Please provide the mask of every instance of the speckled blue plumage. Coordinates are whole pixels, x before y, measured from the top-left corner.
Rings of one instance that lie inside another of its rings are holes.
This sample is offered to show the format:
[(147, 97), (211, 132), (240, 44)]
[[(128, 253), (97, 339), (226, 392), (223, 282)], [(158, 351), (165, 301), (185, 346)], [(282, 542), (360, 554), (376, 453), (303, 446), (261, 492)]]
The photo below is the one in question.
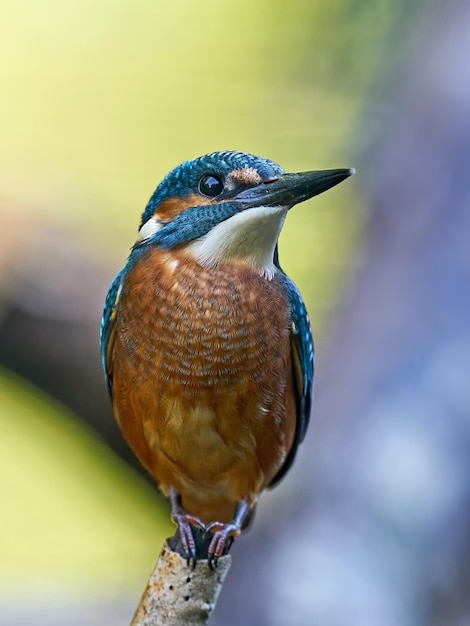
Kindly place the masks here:
[(188, 208), (178, 215), (170, 222), (162, 226), (162, 228), (150, 238), (136, 245), (133, 251), (134, 257), (138, 257), (143, 250), (150, 245), (158, 245), (166, 249), (171, 249), (175, 247), (189, 242), (206, 234), (215, 226), (222, 221), (230, 218), (236, 213), (240, 211), (240, 204), (232, 202), (224, 202), (226, 203), (209, 206), (197, 206)]
[(280, 266), (277, 246), (276, 245), (274, 260), (275, 264), (278, 268), (290, 302), (293, 326), (292, 333), (292, 339), (299, 362), (301, 372), (302, 386), (299, 395), (298, 420), (296, 435), (296, 440), (283, 466), (271, 483), (271, 487), (276, 485), (283, 477), (291, 466), (295, 458), (298, 446), (304, 439), (309, 423), (313, 400), (314, 362), (314, 345), (309, 316), (301, 294), (296, 285), (284, 272)]
[[(123, 268), (115, 277), (107, 293), (103, 315), (100, 328), (101, 361), (104, 373), (107, 371), (106, 361), (107, 357), (107, 350), (111, 332), (113, 327), (113, 317), (115, 314), (124, 276), (126, 272), (126, 268)], [(106, 375), (106, 383), (110, 396), (112, 393), (112, 382), (110, 376)]]

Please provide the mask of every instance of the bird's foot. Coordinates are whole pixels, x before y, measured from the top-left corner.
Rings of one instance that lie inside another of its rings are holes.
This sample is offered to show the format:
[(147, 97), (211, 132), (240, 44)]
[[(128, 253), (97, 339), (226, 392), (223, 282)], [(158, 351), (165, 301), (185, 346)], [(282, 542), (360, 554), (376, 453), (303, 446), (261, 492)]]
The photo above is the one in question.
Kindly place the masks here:
[(173, 512), (172, 517), (173, 520), (178, 526), (181, 539), (181, 543), (188, 566), (192, 566), (193, 570), (196, 566), (197, 560), (197, 553), (196, 544), (193, 533), (192, 528), (199, 528), (205, 532), (206, 528), (202, 521), (198, 518), (181, 511), (177, 512)]
[(200, 519), (186, 512), (182, 506), (180, 495), (171, 487), (169, 496), (171, 504), (173, 521), (177, 524), (181, 541), (182, 552), (186, 559), (188, 566), (192, 565), (193, 570), (196, 566), (197, 560), (197, 548), (195, 539), (193, 533), (192, 528), (198, 528), (205, 532), (206, 528)]
[(230, 523), (215, 522), (208, 526), (206, 532), (213, 535), (208, 548), (208, 562), (210, 569), (214, 570), (217, 566), (218, 560), (223, 554), (225, 549), (229, 549), (233, 540), (233, 538), (239, 536), (241, 532), (241, 525), (237, 522), (234, 521)]

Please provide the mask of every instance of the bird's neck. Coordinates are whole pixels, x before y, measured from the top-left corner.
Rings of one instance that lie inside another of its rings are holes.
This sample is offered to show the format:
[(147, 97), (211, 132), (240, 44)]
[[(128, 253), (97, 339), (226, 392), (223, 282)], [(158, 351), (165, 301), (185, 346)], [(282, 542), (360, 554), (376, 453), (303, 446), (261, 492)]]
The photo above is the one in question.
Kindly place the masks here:
[(245, 210), (216, 225), (205, 235), (191, 242), (185, 247), (185, 251), (191, 255), (203, 266), (209, 268), (228, 261), (235, 261), (244, 263), (254, 269), (270, 281), (273, 277), (276, 270), (274, 263), (274, 250), (287, 213), (287, 207), (257, 207)]

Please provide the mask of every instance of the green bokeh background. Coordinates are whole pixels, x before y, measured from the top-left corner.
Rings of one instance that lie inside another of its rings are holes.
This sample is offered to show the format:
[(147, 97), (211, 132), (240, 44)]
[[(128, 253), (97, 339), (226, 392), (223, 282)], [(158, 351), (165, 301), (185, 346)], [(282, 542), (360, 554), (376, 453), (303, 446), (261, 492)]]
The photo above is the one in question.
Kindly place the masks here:
[[(359, 166), (365, 143), (358, 140), (358, 124), (368, 117), (372, 136), (378, 118), (373, 99), (384, 65), (393, 76), (390, 41), (409, 10), (400, 2), (269, 0), (247, 1), (121, 0), (23, 1), (3, 0), (0, 79), (2, 85), (0, 158), (2, 211), (26, 211), (29, 236), (38, 222), (49, 222), (76, 241), (89, 256), (109, 267), (109, 281), (126, 257), (146, 201), (161, 178), (180, 161), (217, 149), (240, 149), (271, 158), (290, 170)], [(0, 372), (0, 466), (2, 478), (0, 553), (0, 584), (7, 594), (23, 585), (63, 587), (70, 593), (112, 594), (141, 589), (164, 537), (171, 532), (170, 520), (150, 488), (61, 406), (5, 371)], [(282, 234), (280, 248), (284, 268), (294, 278), (306, 298), (320, 346), (328, 317), (340, 293), (348, 268), (357, 261), (363, 220), (357, 179), (294, 210)]]

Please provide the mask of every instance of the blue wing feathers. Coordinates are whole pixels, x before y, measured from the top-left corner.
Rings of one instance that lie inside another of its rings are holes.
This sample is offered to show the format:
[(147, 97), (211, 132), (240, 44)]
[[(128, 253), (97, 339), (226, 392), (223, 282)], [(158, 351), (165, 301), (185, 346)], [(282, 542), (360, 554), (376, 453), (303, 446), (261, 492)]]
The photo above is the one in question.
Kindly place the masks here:
[(301, 295), (294, 282), (280, 268), (276, 247), (274, 262), (278, 268), (291, 305), (292, 324), (291, 335), (292, 354), (294, 369), (294, 376), (298, 392), (297, 426), (295, 438), (291, 449), (283, 465), (269, 485), (271, 487), (278, 483), (283, 477), (291, 466), (294, 460), (298, 446), (305, 436), (309, 422), (313, 399), (314, 359), (314, 346), (309, 317)]
[(300, 365), (300, 373), (301, 379), (297, 382), (301, 390), (299, 412), (299, 443), (303, 440), (308, 426), (312, 406), (313, 396), (314, 360), (314, 347), (309, 318), (306, 308), (299, 291), (294, 283), (286, 276), (284, 280), (288, 291), (292, 309), (292, 320), (293, 324), (292, 335), (293, 346), (297, 354), (295, 355)]
[(121, 270), (117, 275), (109, 288), (105, 303), (100, 332), (101, 356), (103, 370), (105, 374), (106, 383), (110, 396), (112, 393), (112, 377), (111, 379), (112, 364), (110, 361), (110, 349), (112, 346), (116, 313), (116, 309), (119, 301), (124, 270)]

